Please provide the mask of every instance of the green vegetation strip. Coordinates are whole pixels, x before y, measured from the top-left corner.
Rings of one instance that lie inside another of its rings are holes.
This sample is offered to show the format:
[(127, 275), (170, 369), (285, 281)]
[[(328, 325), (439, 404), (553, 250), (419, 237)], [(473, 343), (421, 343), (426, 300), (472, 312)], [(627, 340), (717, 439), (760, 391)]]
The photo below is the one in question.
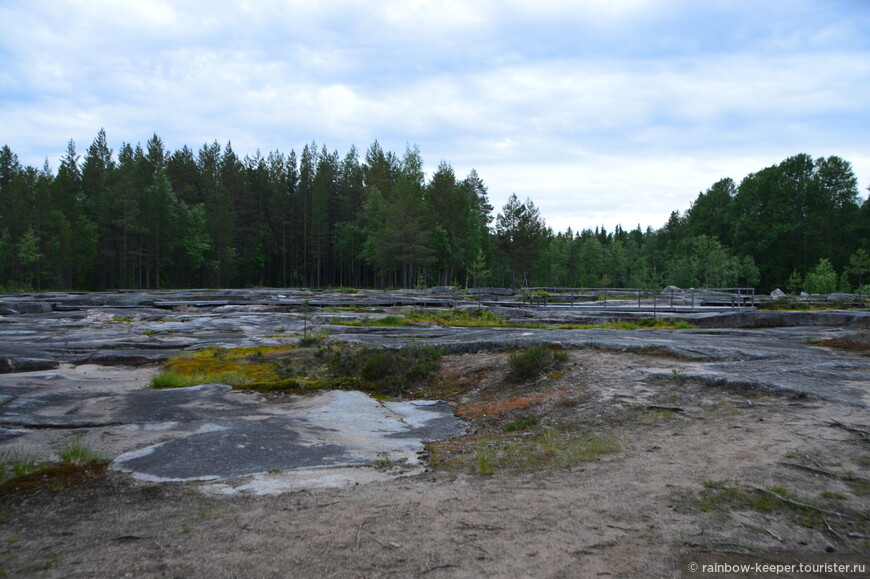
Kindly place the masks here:
[[(370, 320), (334, 320), (334, 324), (338, 325), (372, 327), (404, 327), (424, 323), (433, 323), (441, 326), (544, 329), (554, 326), (544, 323), (513, 322), (507, 317), (485, 309), (463, 310), (431, 310), (416, 309), (400, 312), (401, 315), (390, 315)], [(603, 329), (626, 330), (649, 329), (694, 329), (698, 327), (687, 322), (658, 318), (642, 318), (630, 320), (614, 320), (599, 324), (555, 324), (556, 329)]]
[(387, 327), (402, 327), (414, 324), (433, 323), (441, 326), (462, 327), (494, 327), (517, 328), (548, 328), (546, 324), (513, 322), (504, 316), (482, 308), (469, 310), (436, 310), (420, 309), (404, 310), (398, 315), (388, 315), (380, 318), (361, 321), (336, 320), (332, 323), (337, 325)]

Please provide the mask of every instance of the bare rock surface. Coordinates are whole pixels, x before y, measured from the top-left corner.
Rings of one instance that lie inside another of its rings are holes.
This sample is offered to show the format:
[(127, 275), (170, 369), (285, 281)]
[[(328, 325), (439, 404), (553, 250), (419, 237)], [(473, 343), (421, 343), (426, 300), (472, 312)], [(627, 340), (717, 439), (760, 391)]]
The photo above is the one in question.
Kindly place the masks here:
[[(870, 430), (870, 358), (865, 354), (867, 312), (676, 312), (672, 315), (703, 320), (704, 329), (678, 331), (533, 328), (457, 328), (423, 324), (405, 327), (352, 327), (335, 321), (382, 317), (409, 307), (454, 307), (461, 304), (450, 294), (360, 292), (353, 294), (281, 290), (32, 295), (4, 298), (0, 324), (0, 451), (54, 460), (62, 446), (79, 440), (112, 461), (108, 474), (83, 484), (0, 497), (0, 570), (13, 576), (338, 576), (554, 576), (679, 577), (679, 558), (699, 553), (847, 553), (867, 556), (867, 434)], [(434, 389), (450, 401), (379, 401), (357, 392), (329, 392), (307, 397), (264, 396), (214, 384), (159, 392), (146, 388), (162, 359), (199, 348), (289, 344), (314, 332), (345, 342), (392, 348), (418, 343), (441, 345), (447, 354)], [(486, 449), (512, 425), (534, 415), (542, 433), (519, 432), (502, 454), (547, 433), (616, 440), (613, 453), (550, 467), (527, 468), (523, 462), (548, 454), (547, 439), (494, 474), (482, 474)], [(814, 526), (783, 511), (714, 505), (710, 513), (696, 507), (700, 496), (717, 485), (752, 495), (756, 488), (787, 488), (803, 501), (854, 514), (856, 520), (831, 516)], [(566, 368), (516, 385), (507, 378), (507, 351), (536, 344), (558, 344), (570, 354)], [(574, 323), (616, 315), (577, 308), (537, 308), (499, 302), (489, 306), (523, 322)], [(442, 441), (432, 462), (422, 453), (425, 441)], [(22, 314), (15, 302), (52, 304)], [(353, 310), (328, 309), (341, 304), (356, 306)]]

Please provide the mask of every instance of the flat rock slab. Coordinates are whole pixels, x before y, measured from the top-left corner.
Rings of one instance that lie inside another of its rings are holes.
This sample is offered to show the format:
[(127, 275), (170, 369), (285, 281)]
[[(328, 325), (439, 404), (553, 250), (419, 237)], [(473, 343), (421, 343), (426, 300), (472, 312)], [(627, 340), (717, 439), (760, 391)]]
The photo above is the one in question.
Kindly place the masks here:
[[(302, 486), (335, 486), (419, 471), (423, 467), (417, 459), (427, 441), (463, 435), (466, 426), (446, 403), (433, 401), (380, 402), (361, 392), (334, 391), (311, 396), (265, 398), (257, 393), (233, 391), (230, 386), (215, 384), (167, 390), (144, 389), (152, 369), (66, 365), (53, 372), (8, 374), (0, 376), (0, 442), (10, 449), (22, 449), (46, 461), (65, 444), (79, 437), (92, 450), (113, 459), (110, 467), (147, 481), (202, 481), (216, 483), (215, 492), (278, 492)], [(377, 471), (372, 465), (392, 465), (400, 468)]]
[[(331, 339), (391, 349), (412, 344), (439, 345), (449, 354), (502, 351), (539, 344), (559, 344), (566, 348), (611, 350), (673, 357), (673, 365), (651, 364), (642, 371), (666, 375), (679, 368), (680, 376), (716, 385), (794, 392), (859, 407), (870, 407), (870, 358), (858, 352), (822, 347), (812, 341), (839, 337), (868, 325), (870, 312), (777, 313), (741, 312), (717, 316), (701, 315), (696, 319), (729, 327), (688, 331), (648, 330), (481, 328), (439, 327), (433, 324), (404, 327), (354, 327), (337, 324), (343, 318), (377, 317), (391, 313), (380, 305), (427, 297), (417, 293), (362, 292), (353, 294), (274, 290), (181, 291), (177, 292), (33, 295), (3, 300), (7, 311), (0, 318), (0, 450), (21, 449), (42, 459), (56, 459), (58, 449), (75, 437), (112, 460), (114, 467), (148, 480), (204, 480), (216, 492), (276, 492), (300, 486), (346, 484), (385, 477), (413, 467), (425, 440), (445, 439), (462, 433), (464, 426), (444, 403), (382, 403), (360, 393), (335, 392), (309, 397), (268, 398), (215, 385), (166, 391), (145, 389), (159, 362), (174, 354), (209, 347), (272, 346), (294, 344), (304, 335), (322, 331)], [(513, 308), (502, 312), (518, 320), (576, 323), (586, 320), (580, 308)], [(316, 309), (317, 301), (378, 306), (365, 311)], [(32, 302), (51, 303), (53, 312), (22, 314), (14, 306)], [(779, 324), (784, 316), (803, 327), (741, 329), (733, 326)]]
[[(135, 478), (155, 481), (222, 480), (269, 471), (276, 474), (288, 470), (352, 466), (384, 461), (401, 462), (410, 466), (417, 465), (417, 453), (424, 451), (423, 442), (460, 435), (465, 426), (446, 404), (426, 401), (382, 403), (361, 392), (334, 391), (282, 405), (282, 413), (267, 412), (220, 419), (213, 414), (193, 432), (119, 456), (113, 461), (113, 468), (132, 473)], [(225, 388), (217, 385), (199, 391)]]

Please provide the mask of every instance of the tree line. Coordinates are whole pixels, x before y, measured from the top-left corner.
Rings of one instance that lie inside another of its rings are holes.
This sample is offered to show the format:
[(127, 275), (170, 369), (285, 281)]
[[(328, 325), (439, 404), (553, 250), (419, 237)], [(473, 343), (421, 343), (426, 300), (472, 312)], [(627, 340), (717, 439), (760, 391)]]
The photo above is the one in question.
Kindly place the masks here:
[(574, 287), (743, 287), (810, 289), (822, 278), (827, 289), (833, 274), (835, 289), (850, 290), (863, 281), (870, 229), (870, 202), (862, 202), (850, 163), (838, 157), (818, 158), (800, 154), (744, 178), (740, 184), (725, 178), (702, 193), (685, 213), (675, 211), (661, 229), (552, 231), (531, 199), (520, 200), (514, 193), (496, 216), (484, 182), (474, 169), (461, 179), (444, 160), (427, 180), (419, 148), (408, 146), (401, 157), (373, 142), (363, 156), (354, 146), (344, 155), (312, 142), (296, 152), (239, 157), (229, 143), (168, 151), (156, 134), (143, 146), (124, 143), (115, 156), (102, 129), (82, 157), (71, 140), (57, 170), (23, 166), (8, 145), (0, 148), (0, 287), (11, 290), (201, 287), (427, 287), (435, 285), (517, 287), (523, 285)]

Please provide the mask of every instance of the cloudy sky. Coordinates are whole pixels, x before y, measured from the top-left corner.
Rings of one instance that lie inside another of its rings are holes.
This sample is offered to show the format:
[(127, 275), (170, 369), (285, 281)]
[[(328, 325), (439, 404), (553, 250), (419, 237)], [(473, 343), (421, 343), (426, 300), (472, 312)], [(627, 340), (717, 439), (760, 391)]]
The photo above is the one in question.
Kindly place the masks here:
[(230, 141), (239, 155), (297, 150), (313, 140), (344, 155), (353, 144), (363, 153), (374, 140), (401, 156), (407, 144), (418, 145), (430, 175), (441, 159), (450, 162), (460, 178), (476, 167), (498, 210), (511, 193), (533, 200), (554, 230), (608, 227), (662, 226), (672, 210), (686, 210), (697, 195), (722, 177), (740, 178), (798, 153), (842, 156), (853, 164), (864, 199), (870, 182), (870, 0), (442, 0), (234, 0), (85, 0), (1, 0), (0, 5), (0, 144), (8, 144), (25, 165), (41, 166), (46, 157), (55, 170), (70, 138), (83, 154), (102, 126), (115, 152), (123, 142), (144, 143), (156, 132), (170, 150)]

